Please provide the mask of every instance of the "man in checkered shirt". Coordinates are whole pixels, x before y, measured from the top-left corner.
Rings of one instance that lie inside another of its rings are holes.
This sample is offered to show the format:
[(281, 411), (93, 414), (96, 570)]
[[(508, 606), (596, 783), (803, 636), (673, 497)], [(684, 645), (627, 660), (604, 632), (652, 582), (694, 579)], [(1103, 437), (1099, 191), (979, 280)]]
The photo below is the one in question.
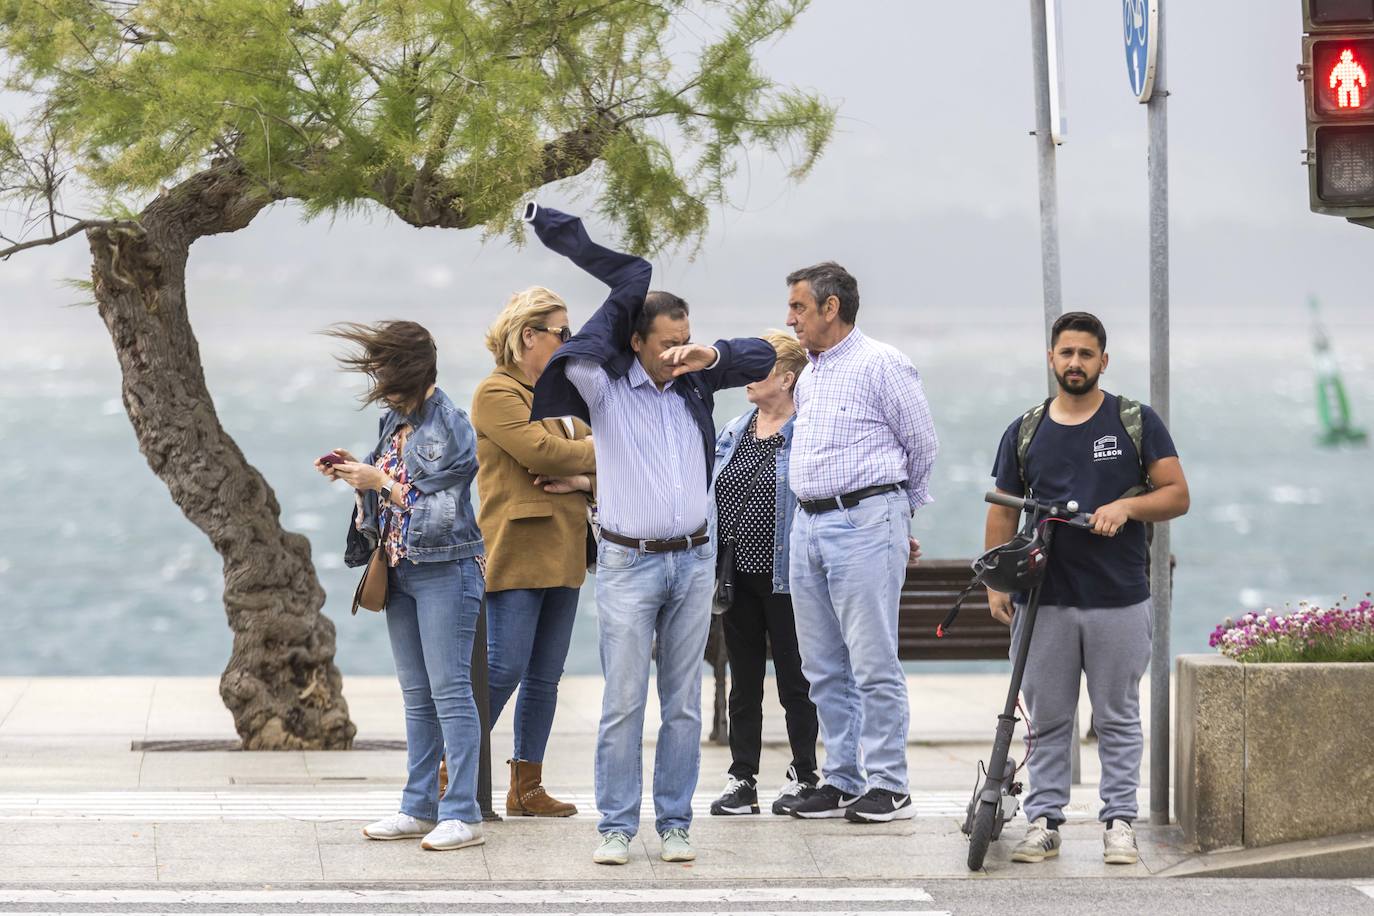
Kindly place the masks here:
[(843, 817), (860, 823), (912, 818), (906, 758), (909, 713), (905, 676), (897, 655), (898, 603), (908, 564), (919, 556), (919, 544), (909, 536), (913, 511), (931, 500), (926, 488), (939, 445), (919, 375), (908, 358), (893, 347), (870, 339), (855, 327), (859, 298), (856, 279), (837, 263), (827, 262), (789, 274), (788, 323), (809, 355), (796, 386), (797, 415), (792, 450), (790, 483), (800, 502), (790, 541), (790, 580), (803, 667), (818, 714), (826, 752), (823, 787), (795, 807), (793, 815), (805, 818)]

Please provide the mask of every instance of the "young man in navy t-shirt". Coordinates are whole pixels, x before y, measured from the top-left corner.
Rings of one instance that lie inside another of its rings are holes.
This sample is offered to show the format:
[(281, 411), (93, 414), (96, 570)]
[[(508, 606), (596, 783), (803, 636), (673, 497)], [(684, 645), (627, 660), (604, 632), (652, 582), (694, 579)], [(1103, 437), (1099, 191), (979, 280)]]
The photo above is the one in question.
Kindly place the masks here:
[[(998, 491), (1061, 504), (1073, 499), (1092, 516), (1092, 531), (1057, 526), (1022, 687), (1035, 740), (1029, 756), (1030, 790), (1024, 804), (1030, 827), (1011, 857), (1017, 862), (1038, 862), (1057, 855), (1071, 781), (1071, 747), (1081, 672), (1085, 672), (1099, 744), (1105, 863), (1132, 864), (1139, 860), (1133, 829), (1143, 740), (1139, 710), (1139, 683), (1150, 659), (1152, 614), (1147, 567), (1147, 524), (1183, 516), (1189, 506), (1188, 488), (1172, 439), (1158, 415), (1147, 406), (1139, 406), (1140, 448), (1125, 428), (1120, 399), (1099, 389), (1099, 377), (1107, 369), (1106, 331), (1096, 316), (1083, 312), (1064, 313), (1053, 326), (1048, 360), (1060, 389), (1045, 409), (1022, 460), (1019, 454), (1023, 417), (1013, 422), (1002, 436), (993, 473)], [(994, 505), (988, 511), (985, 540), (988, 550), (1010, 540), (1018, 528), (1018, 510)], [(1013, 628), (1013, 646), (1019, 638), (1023, 597), (988, 589), (992, 616)], [(1148, 477), (1149, 491), (1124, 497)]]

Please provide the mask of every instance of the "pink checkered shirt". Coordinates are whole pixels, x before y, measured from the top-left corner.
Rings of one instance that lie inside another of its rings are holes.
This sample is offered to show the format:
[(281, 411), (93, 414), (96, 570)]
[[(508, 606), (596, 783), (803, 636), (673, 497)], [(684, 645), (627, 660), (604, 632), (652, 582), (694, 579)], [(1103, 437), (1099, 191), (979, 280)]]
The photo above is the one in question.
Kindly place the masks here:
[(808, 353), (809, 365), (803, 369), (795, 389), (797, 416), (790, 460), (790, 484), (797, 497), (805, 500), (830, 498), (874, 486), (904, 482), (912, 511), (933, 500), (926, 489), (938, 448), (938, 441), (920, 377), (910, 360), (894, 347), (866, 338), (856, 327), (839, 344), (817, 355)]

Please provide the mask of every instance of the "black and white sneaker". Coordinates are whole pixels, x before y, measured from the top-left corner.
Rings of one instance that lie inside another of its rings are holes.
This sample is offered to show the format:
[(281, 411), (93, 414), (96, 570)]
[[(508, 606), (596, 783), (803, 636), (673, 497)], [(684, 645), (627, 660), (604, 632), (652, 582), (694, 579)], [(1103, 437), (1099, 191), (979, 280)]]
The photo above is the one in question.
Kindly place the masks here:
[(823, 785), (793, 807), (791, 813), (794, 817), (811, 819), (844, 817), (848, 808), (860, 800), (860, 796), (846, 794), (834, 786)]
[(772, 804), (772, 812), (776, 815), (790, 815), (796, 805), (816, 792), (815, 784), (798, 780), (795, 768), (789, 766), (787, 773), (787, 781), (781, 788), (778, 796)]
[(910, 819), (914, 817), (914, 809), (909, 794), (899, 794), (882, 788), (873, 788), (847, 809), (845, 815), (847, 820), (858, 823), (881, 822)]
[(756, 782), (750, 778), (742, 779), (731, 776), (728, 780), (722, 795), (710, 805), (710, 815), (743, 815), (760, 813), (758, 802)]

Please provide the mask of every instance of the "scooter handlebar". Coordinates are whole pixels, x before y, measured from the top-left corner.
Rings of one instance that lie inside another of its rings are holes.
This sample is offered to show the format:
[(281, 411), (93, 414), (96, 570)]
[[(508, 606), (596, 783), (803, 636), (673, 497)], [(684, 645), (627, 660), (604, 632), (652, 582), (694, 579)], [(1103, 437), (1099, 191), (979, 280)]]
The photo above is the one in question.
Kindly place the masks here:
[(985, 502), (1021, 511), (1026, 511), (1069, 516), (1064, 519), (1070, 526), (1087, 529), (1091, 528), (1090, 513), (1078, 513), (1078, 503), (1071, 501), (1066, 506), (1042, 503), (996, 491), (985, 492)]
[(996, 491), (990, 491), (985, 494), (985, 501), (989, 503), (1015, 509), (1019, 511), (1025, 508), (1026, 500), (1022, 498)]

